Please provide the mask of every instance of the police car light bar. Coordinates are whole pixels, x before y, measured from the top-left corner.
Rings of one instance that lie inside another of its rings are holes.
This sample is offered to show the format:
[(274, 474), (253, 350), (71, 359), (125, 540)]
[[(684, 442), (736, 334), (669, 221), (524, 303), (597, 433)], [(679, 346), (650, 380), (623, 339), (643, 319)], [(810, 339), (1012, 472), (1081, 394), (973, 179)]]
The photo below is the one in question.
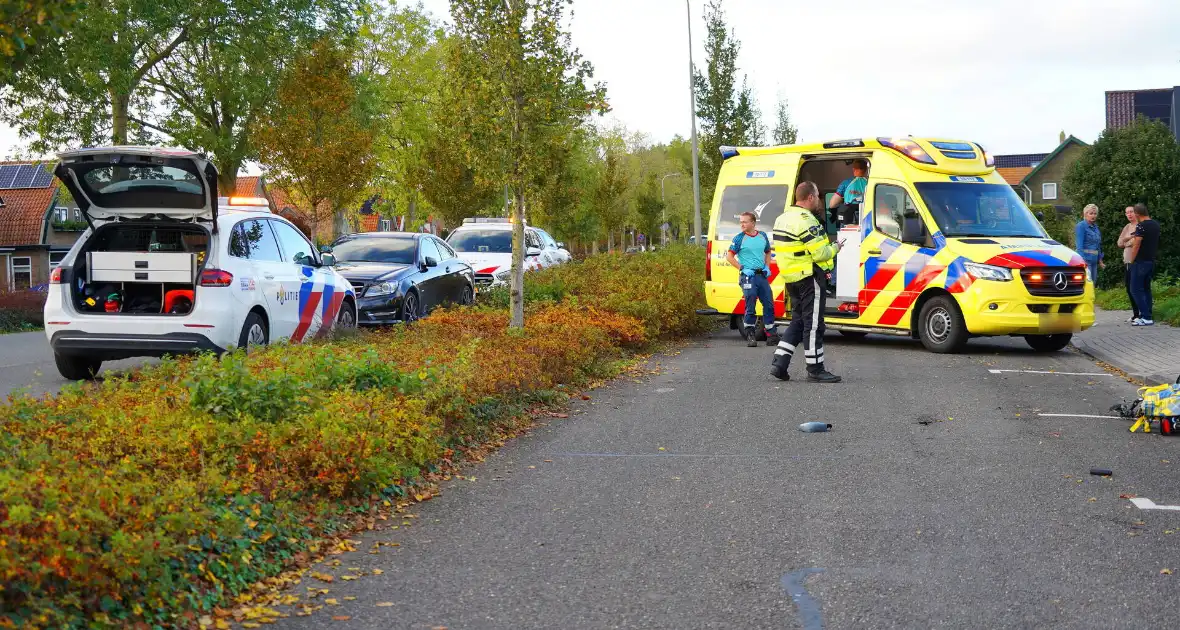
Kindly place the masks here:
[(463, 219), (463, 224), (492, 223), (501, 224), (506, 223), (511, 223), (511, 220), (507, 218), (495, 217), (471, 217)]
[(260, 197), (229, 197), (228, 204), (232, 206), (269, 206), (269, 202), (266, 198)]

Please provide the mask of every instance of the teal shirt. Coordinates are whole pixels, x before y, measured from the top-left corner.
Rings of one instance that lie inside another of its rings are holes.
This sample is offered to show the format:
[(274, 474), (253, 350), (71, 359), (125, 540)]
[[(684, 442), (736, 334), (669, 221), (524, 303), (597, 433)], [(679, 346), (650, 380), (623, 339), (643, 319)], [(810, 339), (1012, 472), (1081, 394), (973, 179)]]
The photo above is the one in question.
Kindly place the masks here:
[(769, 238), (766, 233), (758, 231), (755, 235), (751, 236), (742, 232), (735, 236), (729, 250), (734, 253), (743, 270), (757, 271), (766, 267), (765, 254), (771, 251)]
[(863, 177), (855, 177), (843, 181), (837, 189), (836, 194), (841, 195), (844, 204), (856, 204), (863, 203), (867, 186), (867, 178)]

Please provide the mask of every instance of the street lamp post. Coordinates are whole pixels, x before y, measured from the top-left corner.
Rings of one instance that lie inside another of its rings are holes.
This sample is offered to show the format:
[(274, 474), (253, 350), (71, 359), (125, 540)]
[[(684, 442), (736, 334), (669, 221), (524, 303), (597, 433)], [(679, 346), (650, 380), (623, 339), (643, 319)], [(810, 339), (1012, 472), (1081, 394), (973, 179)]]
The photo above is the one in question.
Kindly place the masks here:
[(690, 0), (686, 0), (686, 10), (688, 18), (689, 62), (690, 107), (692, 127), (691, 139), (692, 144), (694, 206), (694, 230), (693, 239), (699, 246), (701, 239), (701, 224), (700, 191), (698, 156), (694, 82), (693, 77), (694, 66), (692, 56), (691, 19), (692, 20)]
[(662, 205), (661, 210), (661, 217), (662, 221), (661, 228), (661, 246), (666, 246), (667, 239), (666, 218), (665, 185), (665, 181), (668, 177), (679, 176), (683, 174), (678, 172), (672, 172), (664, 175), (661, 179), (661, 201)]

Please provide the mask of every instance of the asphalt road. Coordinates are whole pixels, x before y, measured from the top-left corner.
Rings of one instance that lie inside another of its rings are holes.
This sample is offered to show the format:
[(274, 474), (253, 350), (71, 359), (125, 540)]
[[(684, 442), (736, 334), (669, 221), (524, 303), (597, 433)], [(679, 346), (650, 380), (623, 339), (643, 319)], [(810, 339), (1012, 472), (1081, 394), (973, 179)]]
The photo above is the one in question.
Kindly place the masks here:
[[(44, 332), (0, 334), (0, 400), (6, 399), (8, 395), (23, 388), (29, 393), (36, 396), (56, 392), (65, 385), (70, 382), (60, 376), (55, 365), (53, 355)], [(99, 373), (100, 378), (105, 374), (126, 370), (143, 364), (150, 360), (142, 359), (130, 359), (105, 363)]]
[[(845, 377), (844, 384), (779, 383), (766, 376), (771, 348), (749, 349), (728, 330), (656, 360), (664, 371), (639, 383), (627, 378), (594, 392), (566, 419), (556, 419), (464, 472), (475, 480), (451, 480), (438, 498), (415, 507), (411, 526), (363, 535), (360, 551), (339, 556), (340, 565), (314, 568), (338, 577), (330, 586), (306, 578), (296, 594), (311, 586), (327, 586), (338, 605), (277, 624), (287, 629), (486, 628), (1175, 628), (1180, 607), (1180, 511), (1143, 510), (1119, 495), (1136, 494), (1162, 505), (1180, 505), (1180, 437), (1132, 434), (1120, 419), (1040, 416), (1044, 413), (1100, 415), (1135, 388), (1074, 352), (1035, 355), (1019, 340), (973, 340), (964, 355), (933, 355), (912, 341), (874, 337), (857, 342), (828, 335), (829, 368)], [(831, 433), (803, 434), (795, 426), (810, 419), (833, 423)], [(1112, 478), (1090, 476), (1090, 467), (1111, 468)], [(400, 543), (369, 555), (374, 540)]]

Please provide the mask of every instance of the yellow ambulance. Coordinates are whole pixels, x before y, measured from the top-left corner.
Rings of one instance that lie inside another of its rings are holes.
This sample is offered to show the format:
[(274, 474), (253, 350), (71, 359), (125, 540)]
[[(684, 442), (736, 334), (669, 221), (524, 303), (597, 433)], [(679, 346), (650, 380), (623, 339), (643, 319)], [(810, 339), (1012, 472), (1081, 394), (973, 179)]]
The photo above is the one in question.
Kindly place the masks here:
[[(723, 161), (710, 214), (706, 245), (705, 292), (709, 308), (698, 312), (729, 317), (731, 328), (739, 328), (745, 305), (736, 269), (726, 262), (726, 252), (739, 230), (739, 215), (748, 211), (758, 215), (757, 228), (769, 233), (780, 214), (793, 203), (796, 183), (809, 180), (818, 185), (826, 210), (822, 219), (831, 238), (846, 241), (837, 258), (825, 316), (826, 327), (856, 338), (872, 333), (917, 337), (930, 352), (959, 352), (971, 336), (1022, 336), (1035, 351), (1057, 351), (1067, 346), (1073, 333), (1089, 328), (1094, 322), (1094, 288), (1082, 258), (1069, 247), (1052, 239), (1010, 186), (996, 173), (993, 159), (978, 143), (950, 140), (881, 137), (802, 145), (747, 148), (721, 147)], [(841, 205), (829, 203), (842, 183), (851, 179), (854, 159), (868, 163), (863, 198)], [(776, 318), (782, 323), (789, 315), (784, 286), (773, 264), (770, 278), (775, 297)]]

